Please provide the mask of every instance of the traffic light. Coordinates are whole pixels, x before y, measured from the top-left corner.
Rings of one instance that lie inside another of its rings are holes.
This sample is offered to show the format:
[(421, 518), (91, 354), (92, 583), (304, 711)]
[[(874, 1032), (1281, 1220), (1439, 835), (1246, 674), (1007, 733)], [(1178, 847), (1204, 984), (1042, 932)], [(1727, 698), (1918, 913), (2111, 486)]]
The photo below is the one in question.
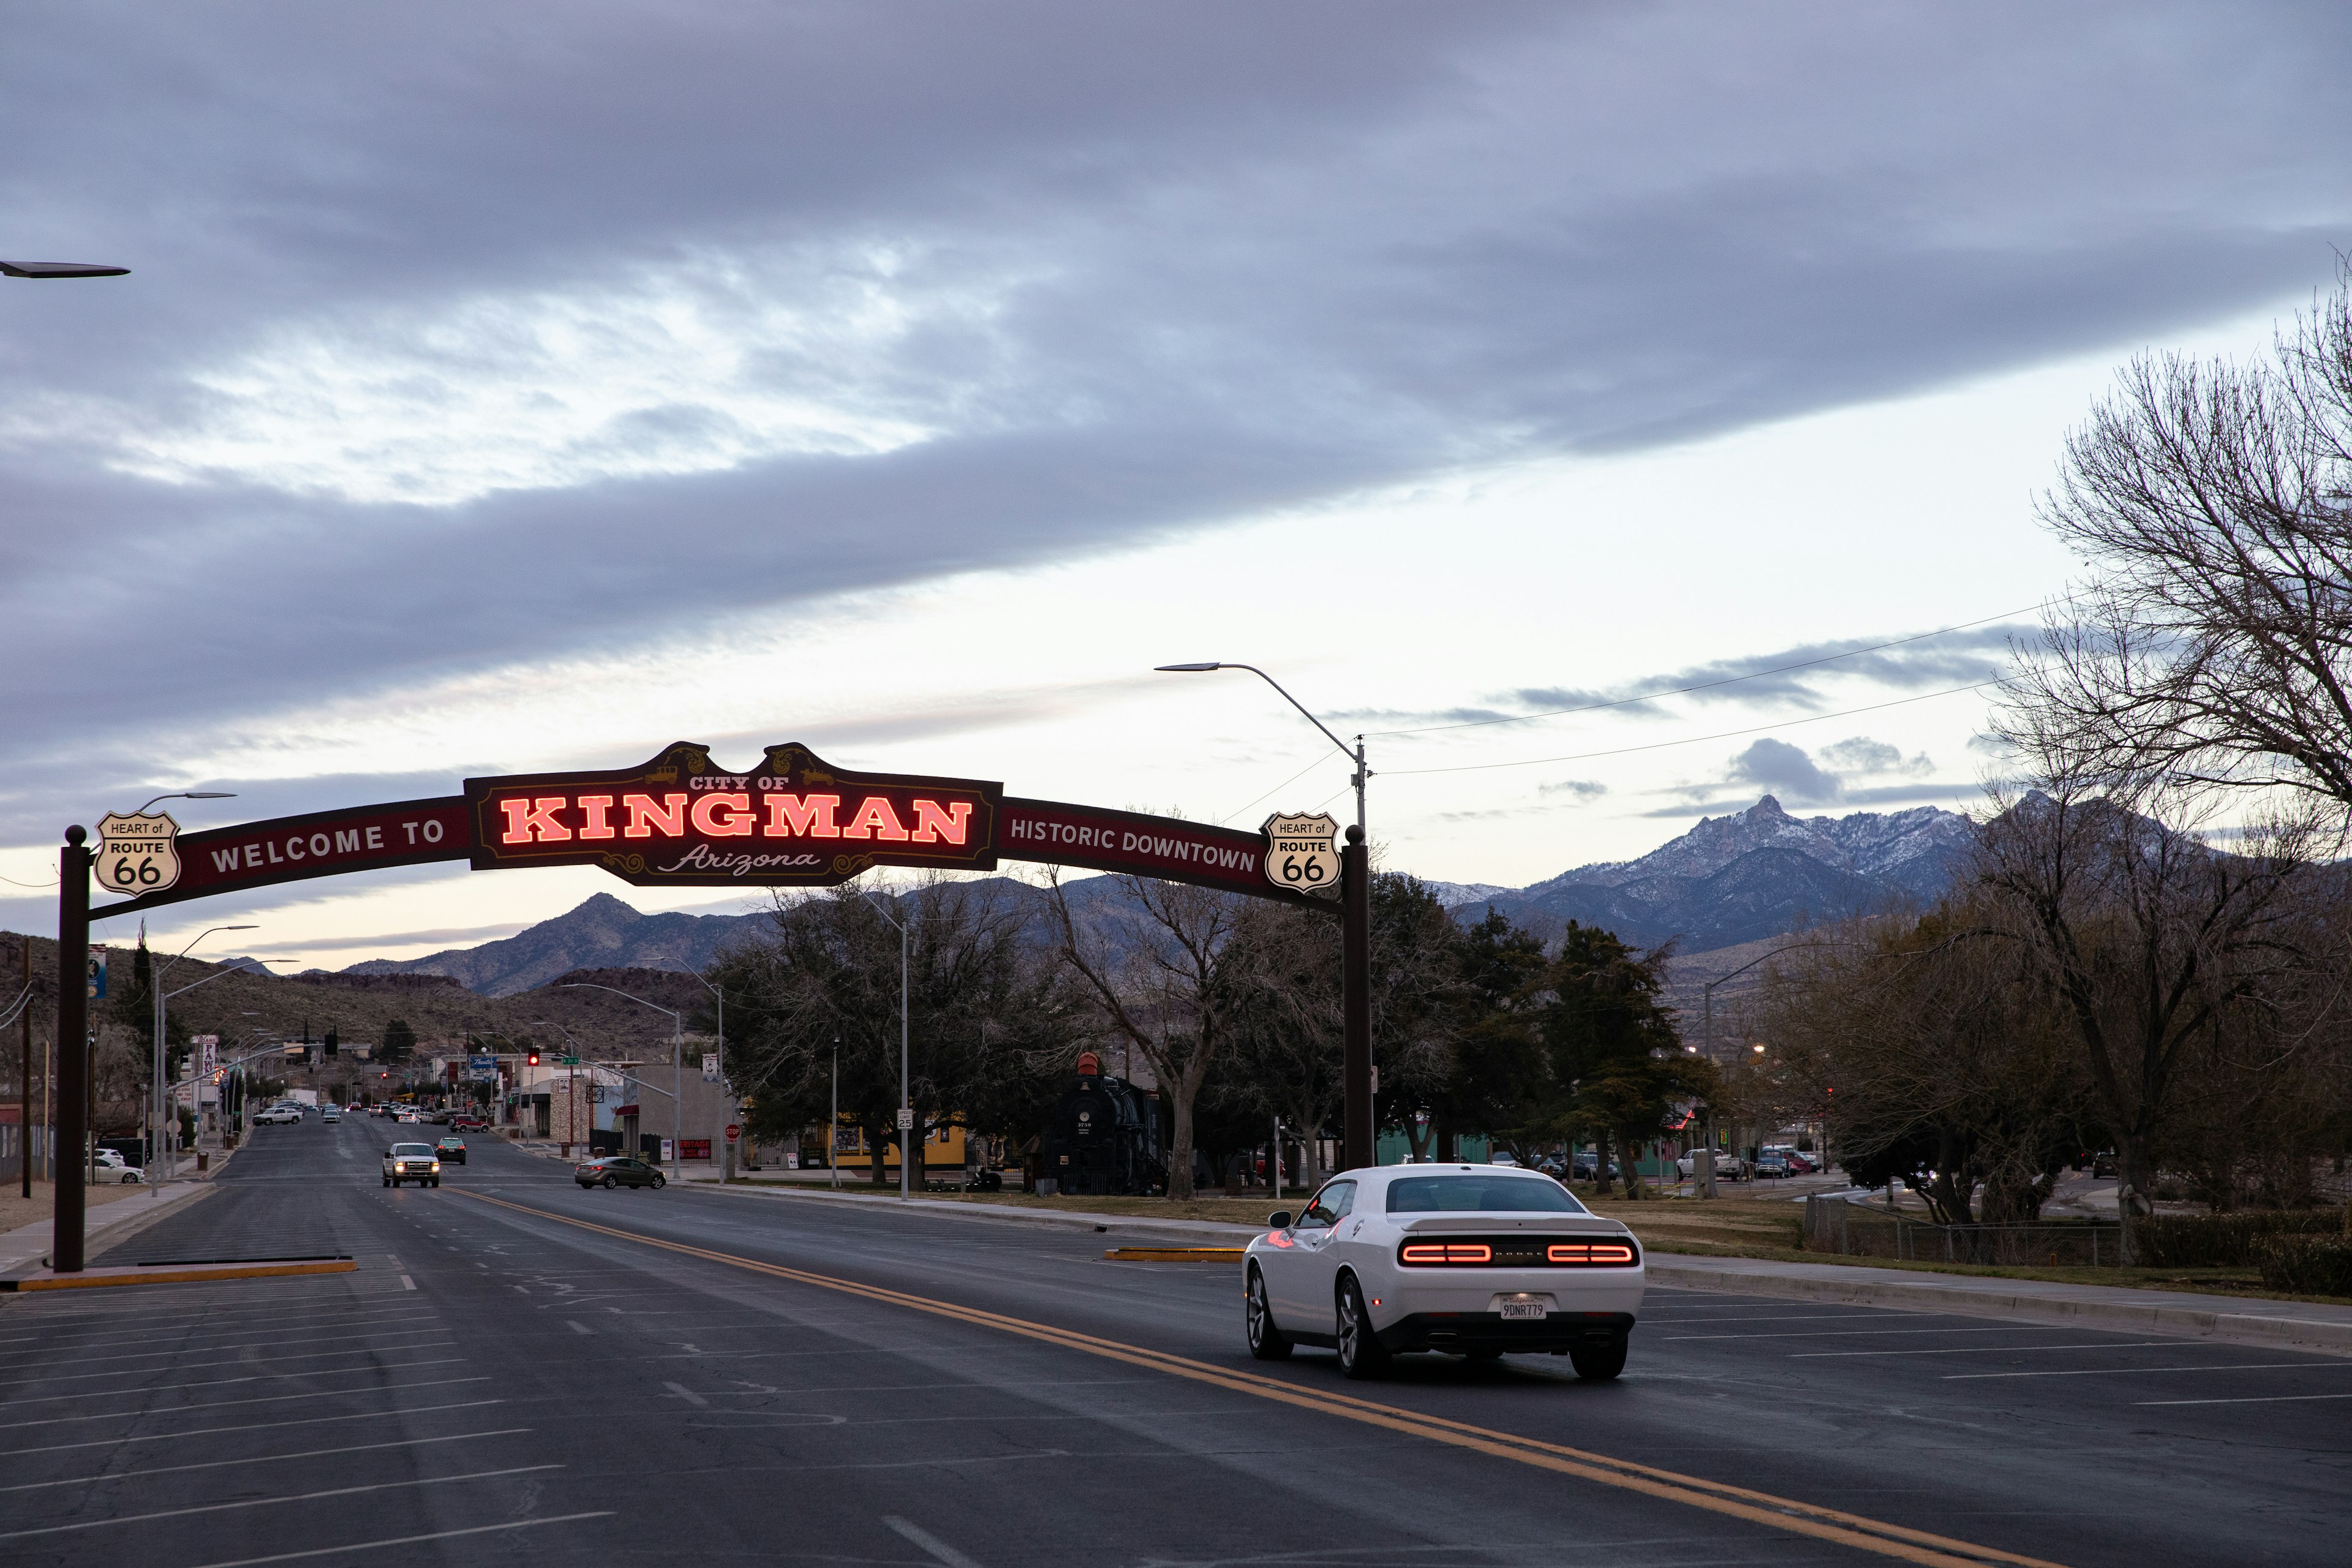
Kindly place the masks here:
[(331, 1025), (326, 1031), (323, 1037), (323, 1052), (325, 1057), (331, 1058), (338, 1056), (339, 1047), (339, 1032)]
[(541, 1058), (539, 1054), (535, 1049), (527, 1054), (527, 1065), (534, 1068), (540, 1065)]

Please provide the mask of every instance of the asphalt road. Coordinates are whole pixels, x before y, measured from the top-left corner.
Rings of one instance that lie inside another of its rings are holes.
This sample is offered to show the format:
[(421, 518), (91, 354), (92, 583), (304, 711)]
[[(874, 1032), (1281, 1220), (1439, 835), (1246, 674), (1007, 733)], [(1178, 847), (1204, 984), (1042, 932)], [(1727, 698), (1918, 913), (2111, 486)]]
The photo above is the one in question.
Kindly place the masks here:
[(561, 1166), (484, 1140), (439, 1190), (382, 1189), (376, 1163), (389, 1123), (261, 1129), (205, 1199), (122, 1246), (110, 1260), (347, 1251), (362, 1268), (340, 1277), (9, 1298), (0, 1309), (0, 1562), (192, 1568), (283, 1562), (971, 1564), (1639, 1565), (2040, 1562), (2075, 1565), (2341, 1563), (2352, 1555), (2352, 1360), (1937, 1316), (1654, 1289), (1622, 1381), (1582, 1384), (1560, 1360), (1407, 1357), (1385, 1384), (1345, 1384), (1326, 1352), (1256, 1364), (1241, 1350), (1238, 1271), (1229, 1266), (1108, 1264), (1090, 1233), (688, 1190), (582, 1192)]

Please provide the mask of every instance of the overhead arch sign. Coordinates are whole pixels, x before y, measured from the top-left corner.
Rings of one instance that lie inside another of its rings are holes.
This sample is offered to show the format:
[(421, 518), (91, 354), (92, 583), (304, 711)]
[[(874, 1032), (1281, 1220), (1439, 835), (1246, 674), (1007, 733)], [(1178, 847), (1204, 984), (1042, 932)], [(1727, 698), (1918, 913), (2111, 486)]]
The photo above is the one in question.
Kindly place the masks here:
[[(833, 766), (798, 742), (767, 747), (756, 766), (739, 772), (719, 765), (705, 744), (677, 742), (636, 767), (466, 779), (456, 795), (352, 807), (186, 834), (150, 827), (146, 837), (171, 879), (91, 911), (94, 919), (306, 879), (459, 859), (480, 870), (592, 864), (637, 887), (833, 886), (878, 866), (989, 872), (1005, 859), (1048, 862), (1183, 882), (1288, 901), (1312, 901), (1312, 895), (1268, 870), (1269, 832), (1246, 832), (1168, 817), (1006, 795), (999, 782), (860, 772)], [(1277, 816), (1269, 827), (1300, 820)]]

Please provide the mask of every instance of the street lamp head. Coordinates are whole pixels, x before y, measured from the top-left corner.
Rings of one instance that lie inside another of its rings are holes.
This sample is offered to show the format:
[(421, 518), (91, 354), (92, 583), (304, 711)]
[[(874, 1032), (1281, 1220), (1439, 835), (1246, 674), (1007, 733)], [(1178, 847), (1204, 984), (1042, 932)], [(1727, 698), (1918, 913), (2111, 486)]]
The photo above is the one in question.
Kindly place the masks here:
[(180, 798), (201, 800), (229, 798), (236, 798), (235, 792), (186, 792)]
[(127, 276), (131, 269), (108, 265), (66, 262), (0, 261), (0, 275), (22, 279), (45, 279)]
[(1224, 666), (1215, 661), (1176, 663), (1154, 668), (1156, 672), (1207, 672), (1220, 670)]

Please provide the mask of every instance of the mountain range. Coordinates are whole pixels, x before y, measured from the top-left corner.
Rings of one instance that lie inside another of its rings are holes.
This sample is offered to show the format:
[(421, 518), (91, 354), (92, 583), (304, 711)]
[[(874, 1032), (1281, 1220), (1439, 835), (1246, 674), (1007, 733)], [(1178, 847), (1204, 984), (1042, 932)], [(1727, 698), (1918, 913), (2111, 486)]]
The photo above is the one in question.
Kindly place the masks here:
[[(1708, 819), (1637, 860), (1584, 865), (1525, 887), (1436, 882), (1430, 884), (1458, 920), (1475, 921), (1496, 910), (1549, 938), (1570, 920), (1605, 926), (1639, 947), (1675, 941), (1689, 954), (1756, 941), (1811, 923), (1936, 898), (1973, 835), (1968, 817), (1929, 806), (1885, 815), (1793, 817), (1768, 795), (1747, 811)], [(609, 894), (599, 893), (567, 913), (501, 940), (404, 961), (371, 960), (342, 972), (356, 975), (442, 975), (481, 995), (509, 997), (582, 969), (699, 970), (727, 943), (763, 924), (766, 915), (645, 914)]]

